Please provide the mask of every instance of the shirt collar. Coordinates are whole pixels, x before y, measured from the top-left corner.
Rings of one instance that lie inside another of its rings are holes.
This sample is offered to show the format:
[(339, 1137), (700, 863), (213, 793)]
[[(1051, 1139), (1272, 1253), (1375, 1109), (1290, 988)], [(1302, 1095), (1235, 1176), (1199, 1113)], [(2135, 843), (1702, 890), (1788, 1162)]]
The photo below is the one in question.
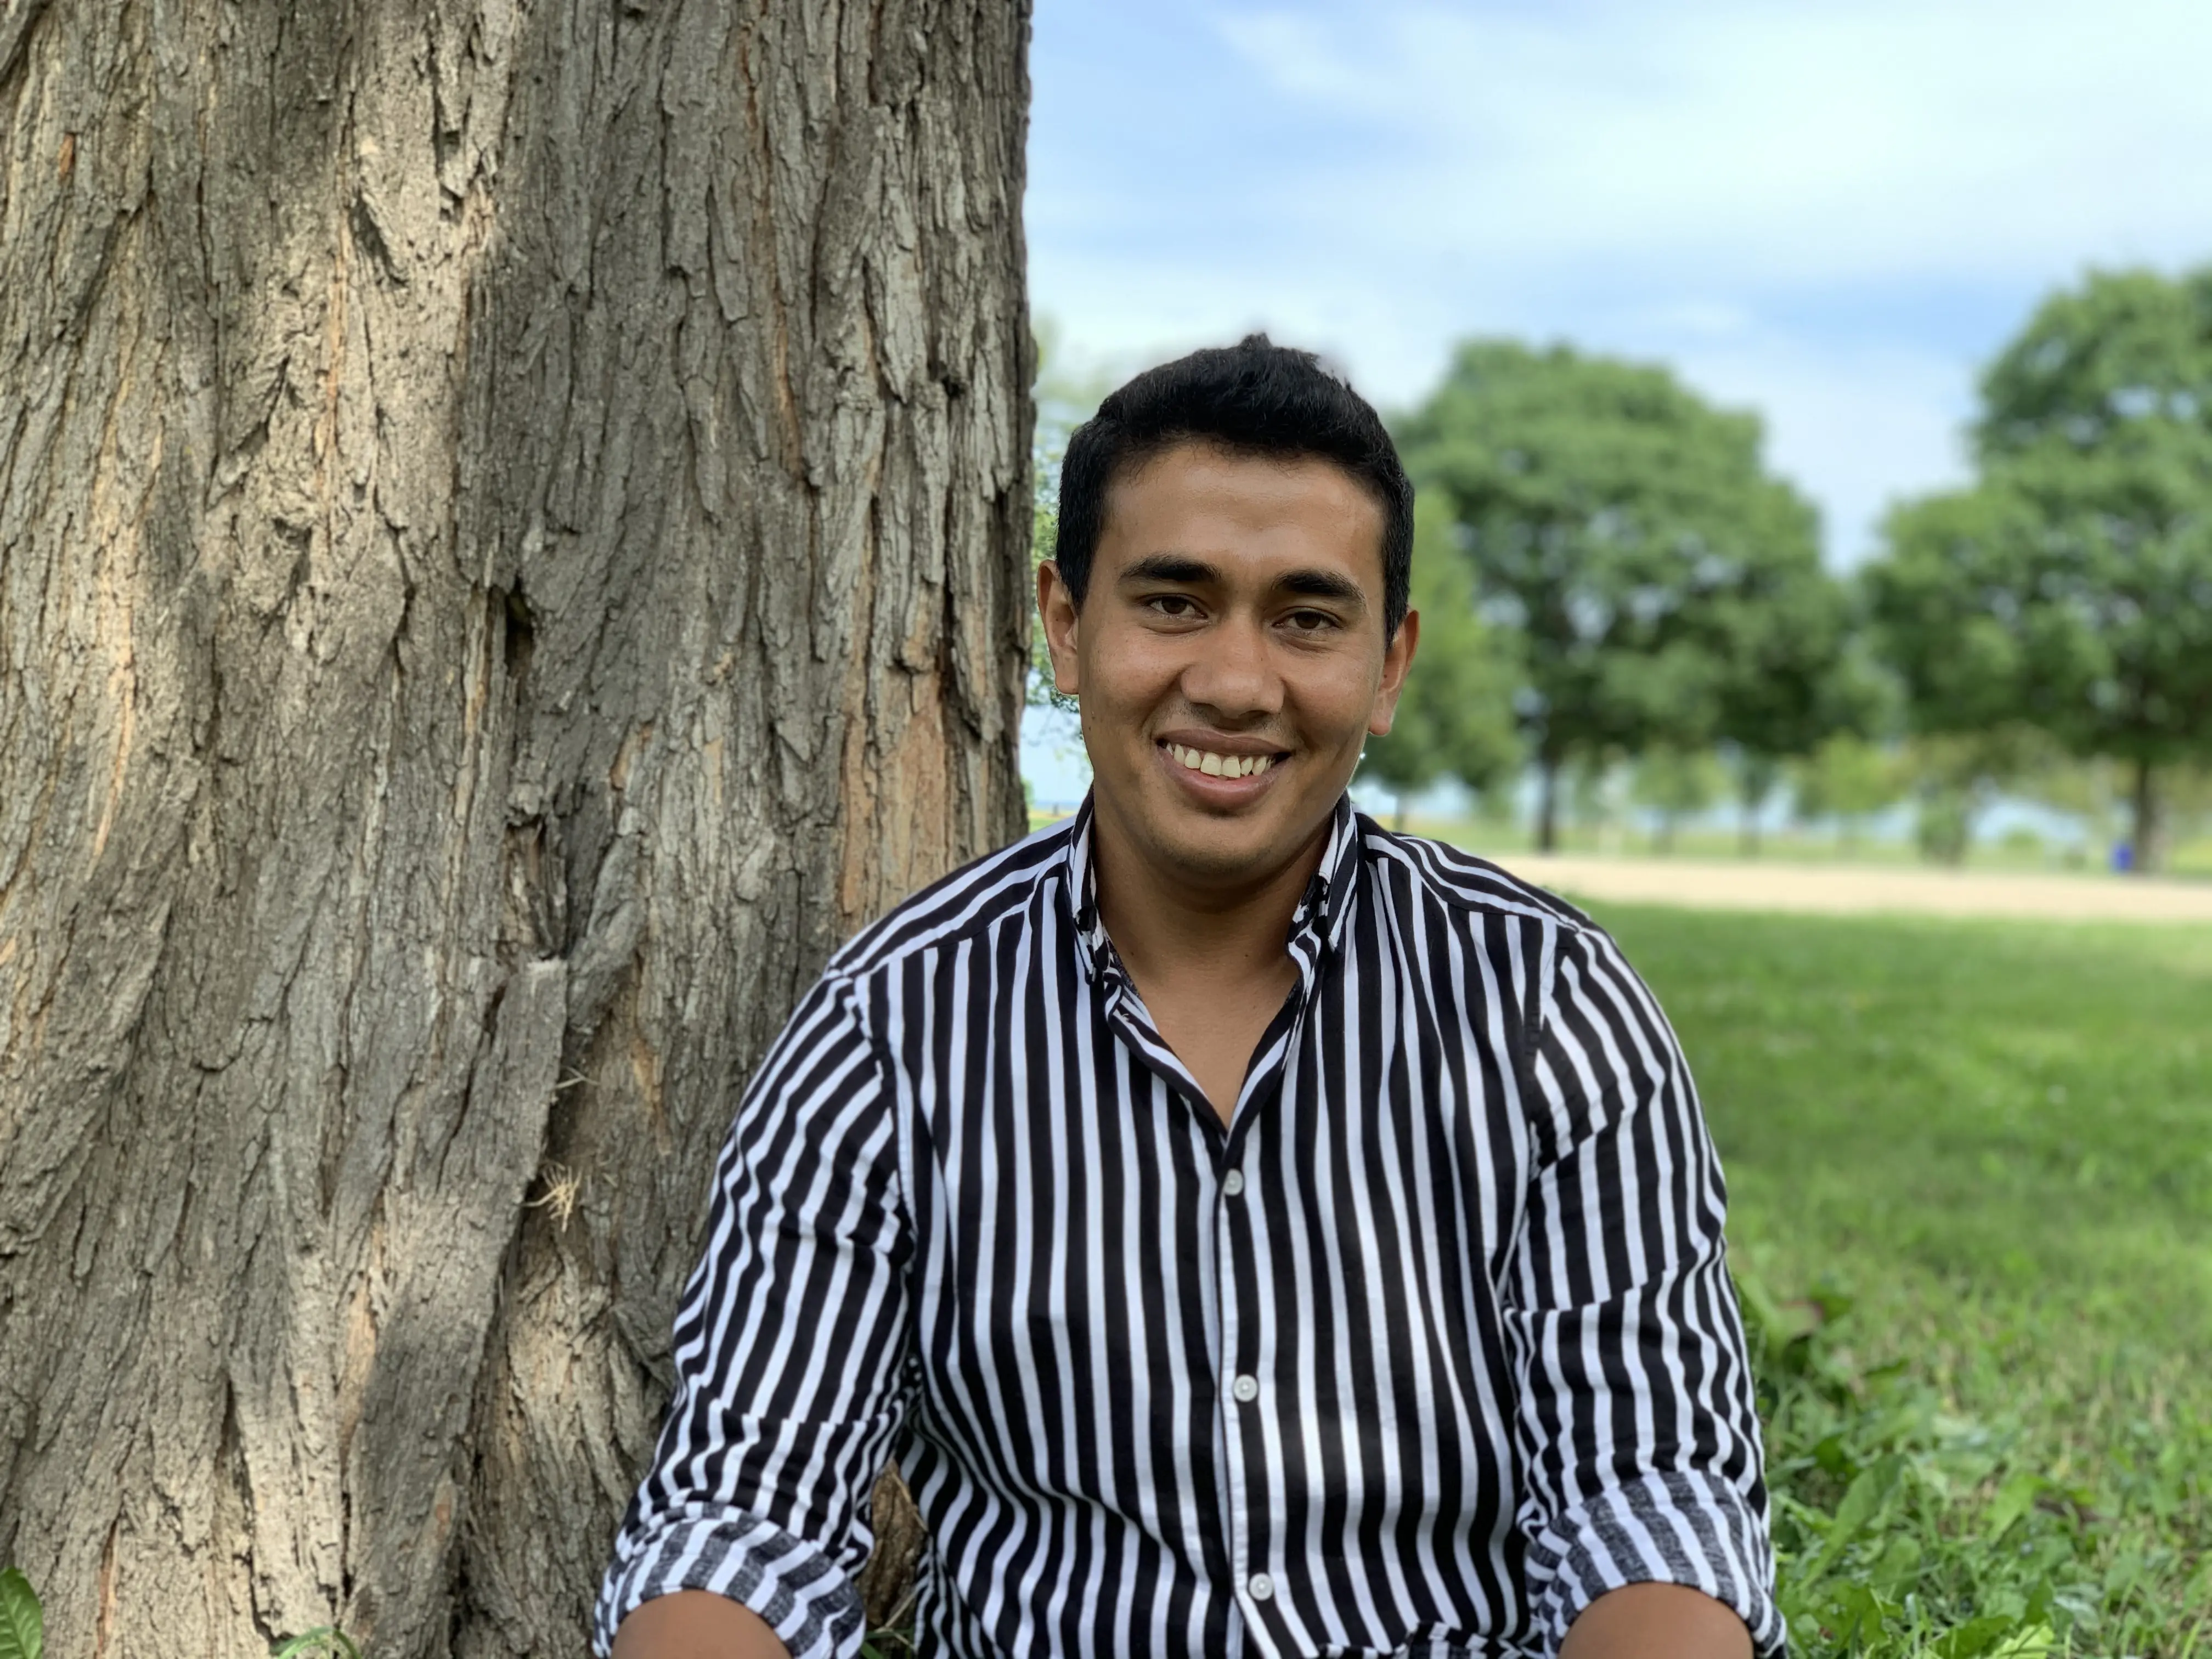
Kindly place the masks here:
[[(1339, 940), (1356, 894), (1361, 840), (1358, 820), (1347, 793), (1340, 797), (1332, 814), (1328, 839), (1319, 866), (1293, 914), (1289, 948), (1305, 970)], [(1121, 970), (1098, 912), (1093, 842), (1095, 815), (1092, 797), (1087, 793), (1077, 814), (1064, 855), (1063, 896), (1076, 930), (1079, 956), (1087, 974), (1095, 980), (1110, 968), (1117, 975)]]

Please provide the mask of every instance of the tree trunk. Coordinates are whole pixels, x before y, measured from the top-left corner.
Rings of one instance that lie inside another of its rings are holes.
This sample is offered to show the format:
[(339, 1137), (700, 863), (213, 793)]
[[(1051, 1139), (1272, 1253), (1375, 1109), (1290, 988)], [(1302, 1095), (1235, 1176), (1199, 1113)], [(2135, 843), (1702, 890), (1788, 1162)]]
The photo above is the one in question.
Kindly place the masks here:
[(1765, 801), (1771, 798), (1778, 779), (1778, 766), (1765, 757), (1747, 755), (1743, 758), (1741, 781), (1740, 854), (1745, 858), (1758, 858), (1762, 848), (1762, 817)]
[(1558, 811), (1560, 764), (1557, 758), (1540, 755), (1538, 759), (1539, 788), (1537, 831), (1537, 851), (1548, 854), (1557, 850)]
[(980, 0), (18, 0), (0, 13), (0, 1546), (46, 1595), (52, 1653), (265, 1656), (271, 1638), (337, 1620), (376, 1657), (580, 1654), (589, 1601), (664, 1395), (672, 1312), (736, 1091), (834, 943), (921, 880), (1022, 831), (1016, 740), (1025, 655), (1030, 356), (1020, 227), (1027, 8)]
[(2139, 758), (2135, 764), (2131, 799), (2131, 860), (2128, 868), (2132, 874), (2150, 874), (2164, 868), (2163, 827), (2156, 769), (2151, 762)]

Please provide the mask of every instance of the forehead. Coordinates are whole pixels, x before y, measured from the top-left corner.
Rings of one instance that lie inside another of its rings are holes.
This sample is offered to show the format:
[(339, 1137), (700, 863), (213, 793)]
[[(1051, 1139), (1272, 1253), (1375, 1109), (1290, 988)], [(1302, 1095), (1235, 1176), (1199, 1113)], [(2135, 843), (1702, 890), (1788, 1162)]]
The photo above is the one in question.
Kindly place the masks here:
[(1121, 564), (1165, 551), (1222, 562), (1225, 572), (1284, 562), (1331, 564), (1380, 592), (1384, 516), (1381, 506), (1351, 471), (1324, 457), (1253, 454), (1202, 441), (1176, 443), (1116, 475), (1108, 489), (1097, 556), (1103, 576)]

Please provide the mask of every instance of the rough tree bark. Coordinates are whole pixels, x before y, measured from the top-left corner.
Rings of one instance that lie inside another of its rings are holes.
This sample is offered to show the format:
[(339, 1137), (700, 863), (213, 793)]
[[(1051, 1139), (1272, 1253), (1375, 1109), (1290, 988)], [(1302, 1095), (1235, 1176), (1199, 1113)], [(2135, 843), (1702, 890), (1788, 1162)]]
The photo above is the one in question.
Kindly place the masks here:
[(255, 1656), (276, 1636), (338, 1620), (380, 1658), (570, 1654), (662, 1395), (670, 1316), (734, 1091), (834, 942), (922, 879), (1019, 832), (1016, 734), (1024, 655), (1030, 365), (1020, 228), (1027, 7), (1014, 0), (0, 0), (0, 1545), (46, 1595), (52, 1653)]

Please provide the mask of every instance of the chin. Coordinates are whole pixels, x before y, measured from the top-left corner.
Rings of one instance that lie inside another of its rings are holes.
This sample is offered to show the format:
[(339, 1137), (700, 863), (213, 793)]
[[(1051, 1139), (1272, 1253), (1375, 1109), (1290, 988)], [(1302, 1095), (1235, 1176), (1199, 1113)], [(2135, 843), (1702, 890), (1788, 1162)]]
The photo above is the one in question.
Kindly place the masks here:
[(1278, 847), (1276, 838), (1255, 834), (1243, 828), (1211, 832), (1179, 829), (1163, 838), (1162, 850), (1192, 873), (1224, 878), (1240, 877), (1264, 868), (1291, 850)]
[[(1311, 826), (1304, 820), (1313, 814), (1289, 809), (1293, 803), (1267, 802), (1265, 810), (1249, 813), (1207, 815), (1183, 808), (1153, 819), (1159, 850), (1193, 874), (1229, 881), (1267, 871), (1297, 854), (1310, 840)], [(1328, 807), (1316, 809), (1325, 822)]]

